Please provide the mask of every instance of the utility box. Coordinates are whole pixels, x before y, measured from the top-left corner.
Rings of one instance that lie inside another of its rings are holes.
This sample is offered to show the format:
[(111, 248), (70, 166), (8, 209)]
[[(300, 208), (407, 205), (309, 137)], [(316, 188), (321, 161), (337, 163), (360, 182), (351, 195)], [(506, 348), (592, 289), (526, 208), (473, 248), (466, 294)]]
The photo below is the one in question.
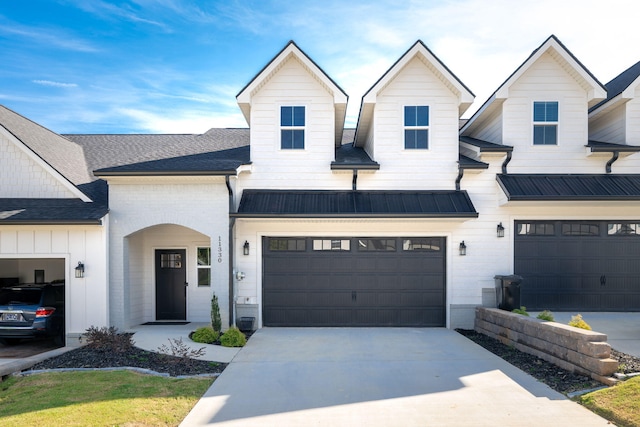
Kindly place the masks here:
[(239, 321), (237, 324), (238, 328), (243, 332), (250, 332), (254, 330), (255, 317), (241, 317)]
[(496, 275), (495, 277), (496, 297), (497, 307), (502, 310), (511, 311), (521, 307), (520, 298), (520, 288), (523, 278), (518, 275)]

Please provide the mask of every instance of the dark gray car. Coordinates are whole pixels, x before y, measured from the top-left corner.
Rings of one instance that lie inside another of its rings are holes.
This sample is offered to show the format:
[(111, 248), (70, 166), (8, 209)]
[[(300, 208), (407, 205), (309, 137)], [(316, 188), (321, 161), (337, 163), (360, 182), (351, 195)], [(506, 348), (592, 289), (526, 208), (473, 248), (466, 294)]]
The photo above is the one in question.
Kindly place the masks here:
[(63, 282), (56, 284), (23, 284), (15, 286), (0, 288), (0, 342), (7, 344), (13, 344), (23, 339), (39, 337), (53, 337), (59, 345), (64, 344), (65, 331), (64, 327), (65, 321), (65, 290)]

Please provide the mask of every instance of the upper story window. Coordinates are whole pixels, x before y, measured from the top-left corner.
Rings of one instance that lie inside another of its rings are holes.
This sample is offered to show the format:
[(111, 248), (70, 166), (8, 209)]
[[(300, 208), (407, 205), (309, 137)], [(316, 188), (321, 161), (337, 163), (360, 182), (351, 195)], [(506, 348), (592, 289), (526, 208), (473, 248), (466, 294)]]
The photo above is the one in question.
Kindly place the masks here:
[(281, 149), (304, 149), (305, 141), (305, 106), (281, 106)]
[(404, 143), (405, 149), (428, 149), (429, 114), (429, 106), (404, 106)]
[(558, 111), (558, 102), (552, 101), (554, 102), (534, 102), (533, 109), (533, 145), (557, 145)]

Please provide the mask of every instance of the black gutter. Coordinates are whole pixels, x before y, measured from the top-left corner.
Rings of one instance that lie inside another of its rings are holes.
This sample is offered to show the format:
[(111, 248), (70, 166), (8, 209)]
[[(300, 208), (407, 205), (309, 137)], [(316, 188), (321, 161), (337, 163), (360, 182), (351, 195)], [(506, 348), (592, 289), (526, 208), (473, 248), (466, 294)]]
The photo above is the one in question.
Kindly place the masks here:
[(230, 185), (229, 174), (225, 178), (225, 182), (229, 195), (229, 221), (228, 240), (229, 260), (228, 265), (229, 287), (229, 326), (235, 326), (234, 281), (233, 273), (234, 257), (233, 228), (235, 224), (234, 210), (233, 191)]
[(275, 218), (289, 218), (312, 219), (376, 219), (380, 218), (399, 219), (407, 218), (408, 219), (416, 219), (423, 218), (427, 219), (438, 218), (476, 218), (480, 215), (476, 212), (469, 212), (467, 213), (434, 213), (430, 214), (420, 213), (404, 213), (400, 214), (386, 213), (375, 213), (371, 214), (363, 213), (354, 214), (336, 213), (320, 214), (316, 213), (312, 214), (297, 214), (275, 213), (233, 213), (229, 215), (234, 218), (251, 218), (255, 219), (260, 218), (268, 219)]
[(455, 181), (455, 187), (456, 191), (460, 191), (461, 189), (461, 181), (463, 177), (464, 173), (464, 169), (463, 167), (459, 165), (458, 170), (459, 168), (459, 173)]
[(506, 175), (508, 173), (507, 170), (507, 166), (510, 161), (511, 161), (512, 157), (512, 151), (507, 151), (506, 159), (505, 160), (502, 165), (502, 173)]
[(16, 219), (18, 220), (0, 220), (0, 224), (5, 225), (102, 225), (102, 219), (72, 220), (30, 220), (28, 219), (22, 220)]
[(238, 172), (235, 170), (205, 171), (190, 171), (186, 170), (168, 171), (99, 171), (95, 171), (94, 175), (99, 177), (108, 176), (106, 177), (119, 176), (191, 176), (225, 176), (234, 175)]
[(619, 151), (614, 151), (612, 157), (606, 164), (606, 173), (611, 173), (612, 171), (612, 164), (619, 159)]

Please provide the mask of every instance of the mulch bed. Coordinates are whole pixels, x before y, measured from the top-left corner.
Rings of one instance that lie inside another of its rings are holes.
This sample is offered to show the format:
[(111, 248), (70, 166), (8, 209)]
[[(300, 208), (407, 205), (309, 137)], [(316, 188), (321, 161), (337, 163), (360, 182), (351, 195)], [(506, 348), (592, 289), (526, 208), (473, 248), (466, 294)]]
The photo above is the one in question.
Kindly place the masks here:
[[(557, 391), (563, 394), (600, 387), (603, 384), (588, 377), (573, 373), (560, 368), (553, 364), (537, 357), (520, 351), (488, 336), (469, 330), (456, 329), (458, 332), (488, 350)], [(640, 372), (640, 358), (612, 350), (612, 357), (620, 362), (619, 372), (626, 373)]]
[(70, 351), (61, 355), (46, 360), (32, 367), (33, 370), (65, 368), (96, 368), (129, 367), (142, 368), (161, 373), (166, 373), (172, 376), (207, 374), (221, 373), (227, 365), (226, 363), (213, 362), (152, 352), (135, 347), (131, 348), (125, 352), (118, 352), (96, 349), (85, 346)]

